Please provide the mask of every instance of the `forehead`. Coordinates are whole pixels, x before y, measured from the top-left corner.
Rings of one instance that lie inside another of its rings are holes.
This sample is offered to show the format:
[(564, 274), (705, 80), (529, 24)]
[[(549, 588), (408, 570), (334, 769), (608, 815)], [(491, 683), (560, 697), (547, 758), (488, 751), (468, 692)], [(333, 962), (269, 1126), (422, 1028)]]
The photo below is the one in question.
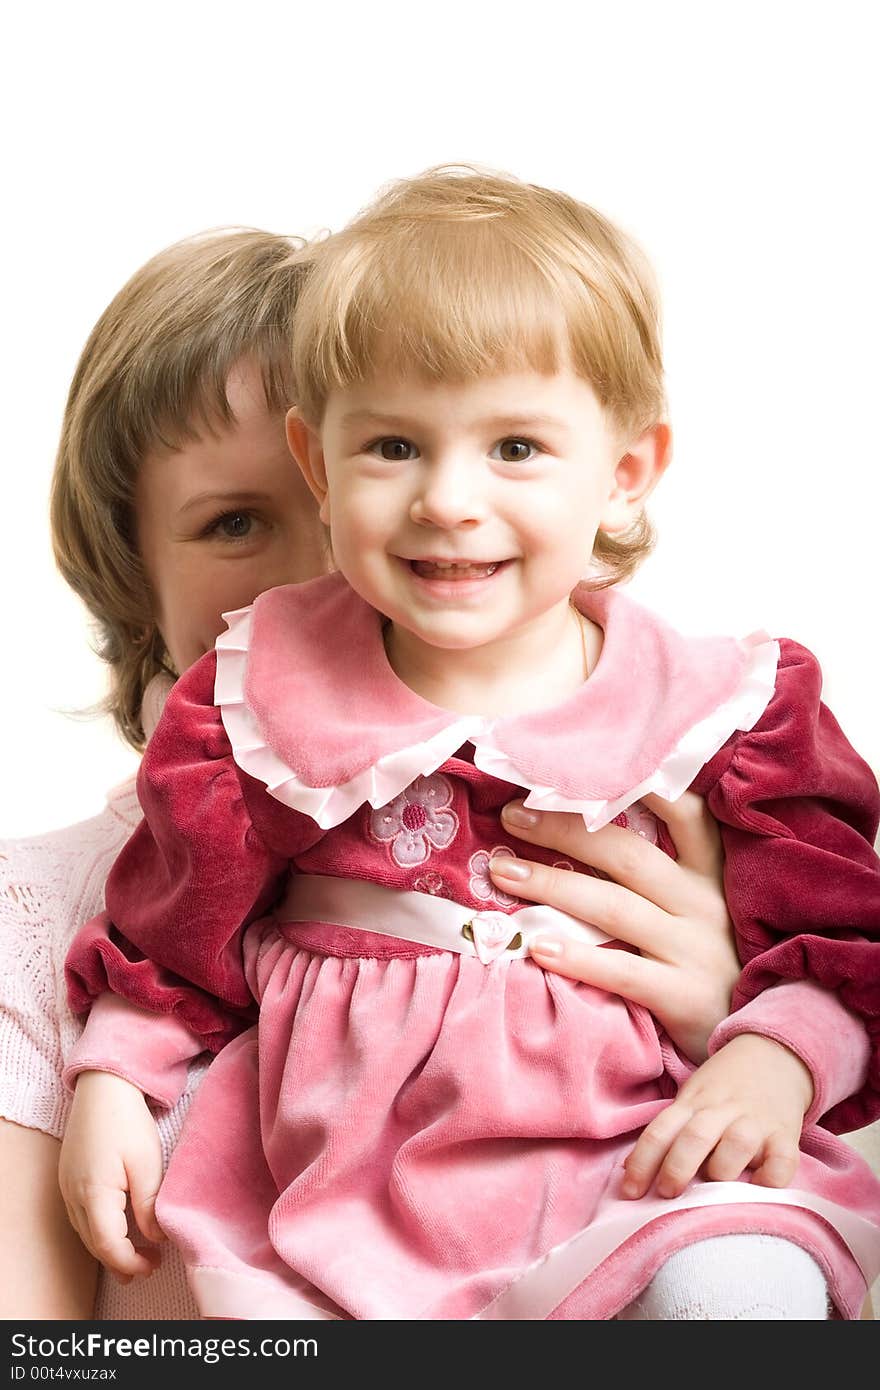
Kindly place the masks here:
[(540, 419), (574, 427), (587, 418), (594, 422), (606, 416), (591, 385), (568, 368), (548, 374), (527, 370), (492, 375), (461, 382), (427, 380), (417, 375), (403, 376), (380, 372), (367, 380), (330, 391), (325, 414), (325, 426), (346, 429), (372, 423), (429, 421), (439, 425)]

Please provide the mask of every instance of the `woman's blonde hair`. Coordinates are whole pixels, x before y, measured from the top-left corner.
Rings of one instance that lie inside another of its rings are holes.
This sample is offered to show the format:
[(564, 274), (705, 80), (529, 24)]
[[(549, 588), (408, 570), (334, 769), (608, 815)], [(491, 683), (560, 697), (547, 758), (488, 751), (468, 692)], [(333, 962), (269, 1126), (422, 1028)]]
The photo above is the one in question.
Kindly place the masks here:
[(283, 410), (291, 401), (289, 351), (290, 324), (303, 271), (295, 255), (303, 242), (252, 229), (227, 229), (184, 240), (160, 252), (135, 273), (102, 314), (84, 347), (69, 390), (51, 489), (51, 529), (55, 558), (62, 575), (85, 603), (96, 624), (98, 652), (110, 668), (110, 690), (104, 705), (128, 743), (139, 749), (145, 740), (139, 711), (147, 682), (169, 664), (155, 621), (153, 598), (136, 546), (134, 500), (137, 472), (145, 454), (155, 447), (175, 447), (233, 419), (225, 388), (230, 369), (244, 357), (258, 363), (269, 408)]
[[(391, 186), (343, 230), (308, 246), (309, 271), (298, 301), (293, 356), (297, 403), (308, 422), (319, 425), (329, 392), (369, 378), (378, 369), (437, 380), (466, 381), (482, 375), (526, 368), (548, 375), (568, 365), (593, 387), (599, 400), (628, 440), (659, 421), (665, 409), (659, 301), (650, 265), (634, 242), (600, 213), (569, 196), (501, 174), (458, 166), (437, 168)], [(653, 546), (653, 533), (644, 513), (625, 535), (598, 535), (594, 552), (597, 587), (627, 578)]]

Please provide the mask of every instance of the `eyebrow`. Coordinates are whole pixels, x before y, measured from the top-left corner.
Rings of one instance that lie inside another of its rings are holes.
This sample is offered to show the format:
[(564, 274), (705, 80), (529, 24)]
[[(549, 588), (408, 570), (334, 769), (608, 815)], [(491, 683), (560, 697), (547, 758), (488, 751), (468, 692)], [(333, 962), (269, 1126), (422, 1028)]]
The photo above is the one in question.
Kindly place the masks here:
[[(534, 414), (514, 412), (510, 414), (497, 414), (472, 421), (472, 427), (478, 429), (506, 430), (510, 432), (549, 429), (568, 431), (569, 427), (564, 421), (551, 415)], [(357, 410), (343, 415), (340, 422), (343, 428), (347, 427), (367, 425), (406, 432), (416, 432), (424, 427), (417, 419), (366, 410)]]
[(209, 504), (228, 506), (247, 506), (266, 501), (270, 497), (270, 493), (251, 490), (230, 489), (225, 491), (221, 490), (211, 490), (199, 493), (187, 500), (178, 510), (178, 515), (184, 515), (191, 511)]

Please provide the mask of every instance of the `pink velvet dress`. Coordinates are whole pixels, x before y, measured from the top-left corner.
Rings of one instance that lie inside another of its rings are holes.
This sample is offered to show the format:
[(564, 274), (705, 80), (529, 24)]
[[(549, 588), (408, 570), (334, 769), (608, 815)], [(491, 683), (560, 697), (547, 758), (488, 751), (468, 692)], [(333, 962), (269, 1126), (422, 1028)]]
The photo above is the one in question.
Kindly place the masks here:
[[(427, 703), (399, 682), (385, 659), (380, 618), (336, 576), (270, 592), (236, 615), (213, 653), (178, 682), (145, 757), (138, 788), (146, 817), (108, 879), (106, 912), (82, 930), (67, 962), (73, 1007), (81, 1011), (100, 996), (68, 1074), (96, 1066), (127, 1076), (162, 1105), (174, 1102), (190, 1058), (205, 1047), (219, 1053), (202, 1084), (159, 1197), (159, 1219), (181, 1246), (203, 1314), (216, 1317), (407, 1319), (609, 1318), (632, 1300), (674, 1250), (712, 1233), (773, 1233), (800, 1243), (822, 1265), (839, 1315), (854, 1318), (880, 1265), (880, 1187), (864, 1162), (829, 1131), (867, 1122), (877, 1110), (878, 958), (880, 875), (871, 846), (877, 815), (877, 785), (820, 702), (816, 662), (794, 643), (682, 638), (617, 591), (576, 591), (576, 603), (605, 629), (602, 658), (580, 692), (555, 710), (494, 721), (451, 714)], [(728, 897), (744, 965), (731, 1016), (713, 1035), (712, 1050), (740, 1031), (764, 1032), (796, 1050), (813, 1072), (816, 1090), (791, 1188), (696, 1181), (676, 1200), (619, 1198), (622, 1163), (641, 1131), (693, 1069), (643, 1007), (543, 971), (527, 956), (528, 937), (552, 925), (582, 935), (599, 949), (619, 949), (597, 930), (500, 894), (487, 873), (491, 856), (504, 850), (556, 861), (501, 829), (500, 808), (524, 788), (530, 804), (579, 812), (592, 828), (616, 820), (672, 849), (638, 799), (651, 790), (673, 799), (691, 784), (706, 796), (725, 836)]]

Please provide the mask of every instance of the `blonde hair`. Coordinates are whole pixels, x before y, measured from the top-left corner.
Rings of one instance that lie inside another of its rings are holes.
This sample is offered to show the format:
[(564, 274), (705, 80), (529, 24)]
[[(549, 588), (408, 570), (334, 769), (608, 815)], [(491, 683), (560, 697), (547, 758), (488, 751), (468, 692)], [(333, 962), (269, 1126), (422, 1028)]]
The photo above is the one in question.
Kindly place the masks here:
[[(378, 369), (436, 380), (465, 381), (487, 374), (527, 368), (549, 375), (568, 365), (592, 386), (601, 404), (629, 440), (660, 420), (665, 408), (659, 301), (651, 268), (636, 243), (598, 212), (567, 195), (489, 171), (449, 165), (392, 185), (342, 231), (308, 247), (309, 270), (297, 306), (293, 362), (299, 408), (312, 425), (320, 423), (330, 391), (366, 380)], [(599, 533), (594, 550), (596, 588), (627, 578), (654, 545), (653, 531), (643, 512), (626, 534), (614, 536)]]
[(98, 653), (110, 667), (110, 690), (104, 704), (125, 739), (138, 750), (145, 742), (140, 709), (147, 682), (169, 664), (154, 618), (153, 596), (136, 546), (134, 500), (137, 473), (144, 455), (155, 447), (176, 447), (232, 420), (225, 384), (232, 367), (245, 357), (258, 363), (268, 407), (281, 410), (290, 403), (289, 326), (303, 272), (295, 254), (303, 242), (252, 229), (225, 229), (182, 241), (160, 252), (135, 273), (102, 314), (83, 349), (69, 391), (51, 489), (50, 518), (56, 565), (95, 619)]

